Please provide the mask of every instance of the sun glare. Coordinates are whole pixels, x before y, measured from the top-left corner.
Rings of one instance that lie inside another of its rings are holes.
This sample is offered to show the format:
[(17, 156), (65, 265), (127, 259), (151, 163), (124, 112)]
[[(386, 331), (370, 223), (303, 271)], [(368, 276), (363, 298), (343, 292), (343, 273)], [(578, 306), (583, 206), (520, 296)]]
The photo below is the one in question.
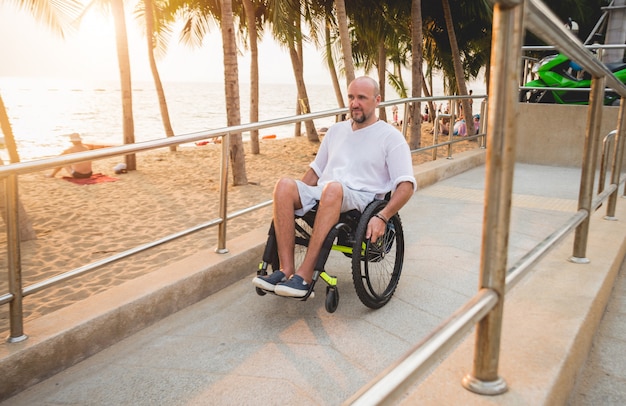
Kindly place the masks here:
[(109, 15), (103, 15), (94, 9), (88, 12), (83, 18), (78, 29), (77, 36), (80, 38), (81, 42), (89, 41), (93, 46), (97, 43), (103, 44), (111, 42), (111, 37), (115, 35), (115, 29), (112, 17)]

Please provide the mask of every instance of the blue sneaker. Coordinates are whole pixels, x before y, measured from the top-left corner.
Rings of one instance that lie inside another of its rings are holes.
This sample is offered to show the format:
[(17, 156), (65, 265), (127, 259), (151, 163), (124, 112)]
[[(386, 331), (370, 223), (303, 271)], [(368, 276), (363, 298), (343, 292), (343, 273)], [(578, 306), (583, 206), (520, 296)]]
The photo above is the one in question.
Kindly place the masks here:
[(279, 271), (275, 271), (269, 275), (257, 276), (254, 278), (252, 282), (254, 286), (267, 291), (274, 292), (276, 285), (287, 280), (285, 275), (282, 271), (278, 270)]
[[(306, 283), (302, 277), (298, 275), (293, 275), (291, 278), (284, 282), (277, 284), (274, 290), (274, 293), (280, 296), (299, 298), (304, 297), (308, 293), (310, 285)], [(309, 297), (312, 298), (314, 297), (314, 292), (311, 292)]]

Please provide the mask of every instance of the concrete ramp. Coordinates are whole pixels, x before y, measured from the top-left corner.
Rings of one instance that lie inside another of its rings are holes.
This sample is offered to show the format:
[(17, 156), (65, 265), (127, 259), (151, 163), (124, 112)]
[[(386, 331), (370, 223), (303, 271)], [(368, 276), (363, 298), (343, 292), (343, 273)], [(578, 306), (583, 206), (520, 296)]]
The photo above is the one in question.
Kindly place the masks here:
[[(307, 303), (273, 296), (257, 296), (251, 283), (266, 233), (259, 229), (229, 245), (231, 252), (223, 266), (214, 265), (221, 275), (219, 282), (208, 276), (196, 276), (193, 269), (206, 269), (218, 255), (206, 251), (173, 266), (155, 272), (26, 325), (30, 339), (21, 344), (0, 345), (0, 368), (8, 379), (0, 382), (5, 397), (22, 391), (5, 402), (12, 405), (55, 404), (131, 404), (135, 405), (272, 404), (325, 405), (342, 403), (406, 353), (476, 292), (478, 285), (484, 197), (484, 166), (464, 169), (443, 180), (433, 176), (401, 212), (406, 241), (405, 265), (398, 290), (388, 305), (374, 312), (361, 304), (352, 285), (349, 260), (339, 254), (332, 254), (326, 269), (339, 277), (340, 303), (335, 314), (325, 312), (323, 291)], [(567, 261), (572, 249), (569, 240), (553, 251), (511, 292), (506, 303), (501, 373), (511, 389), (505, 395), (487, 398), (466, 392), (459, 382), (471, 369), (473, 336), (469, 336), (433, 373), (407, 393), (404, 404), (559, 404), (572, 389), (575, 377), (584, 360), (624, 253), (625, 221), (603, 221), (600, 211), (593, 215), (588, 255), (592, 263), (578, 266)], [(552, 232), (576, 211), (580, 169), (520, 164), (516, 166), (509, 259), (511, 265)], [(28, 381), (25, 372), (35, 370), (38, 361), (47, 368), (76, 356), (77, 349), (85, 350), (86, 343), (94, 345), (83, 361), (66, 362), (64, 370)], [(619, 200), (617, 217), (626, 219), (626, 206)], [(55, 339), (60, 345), (45, 347), (49, 339)], [(98, 335), (110, 337), (98, 341)]]

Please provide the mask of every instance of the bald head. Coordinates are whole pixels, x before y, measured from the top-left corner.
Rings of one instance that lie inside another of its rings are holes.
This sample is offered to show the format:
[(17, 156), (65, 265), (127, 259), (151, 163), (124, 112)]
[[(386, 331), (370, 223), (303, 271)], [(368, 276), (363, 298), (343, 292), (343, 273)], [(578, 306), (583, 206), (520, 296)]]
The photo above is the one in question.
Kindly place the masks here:
[(380, 102), (380, 93), (378, 83), (371, 78), (363, 76), (355, 79), (350, 84), (348, 88), (348, 99), (351, 117), (357, 128), (362, 128), (372, 124), (377, 121), (375, 110)]
[(349, 87), (353, 84), (357, 85), (357, 84), (371, 88), (373, 96), (375, 97), (380, 95), (380, 89), (377, 81), (367, 76), (360, 76), (362, 77), (355, 78), (351, 83)]

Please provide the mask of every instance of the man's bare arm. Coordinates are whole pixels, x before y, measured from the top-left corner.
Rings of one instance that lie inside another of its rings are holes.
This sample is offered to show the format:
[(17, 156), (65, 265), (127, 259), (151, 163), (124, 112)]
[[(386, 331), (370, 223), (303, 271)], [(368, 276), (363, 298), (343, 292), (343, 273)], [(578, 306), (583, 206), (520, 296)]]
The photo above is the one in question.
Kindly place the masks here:
[(309, 168), (302, 178), (302, 182), (303, 182), (308, 185), (312, 186), (316, 186), (319, 178), (315, 172), (312, 168)]
[[(369, 221), (366, 232), (366, 238), (371, 239), (372, 242), (376, 242), (379, 237), (384, 235), (386, 228), (386, 222), (402, 208), (406, 204), (413, 194), (413, 183), (406, 181), (400, 183), (392, 195), (388, 204), (378, 213), (382, 217), (373, 216)], [(383, 218), (387, 220), (382, 220), (381, 217)]]
[(400, 183), (392, 195), (390, 200), (386, 207), (380, 212), (385, 218), (389, 219), (399, 211), (410, 199), (414, 193), (413, 183), (406, 181)]

